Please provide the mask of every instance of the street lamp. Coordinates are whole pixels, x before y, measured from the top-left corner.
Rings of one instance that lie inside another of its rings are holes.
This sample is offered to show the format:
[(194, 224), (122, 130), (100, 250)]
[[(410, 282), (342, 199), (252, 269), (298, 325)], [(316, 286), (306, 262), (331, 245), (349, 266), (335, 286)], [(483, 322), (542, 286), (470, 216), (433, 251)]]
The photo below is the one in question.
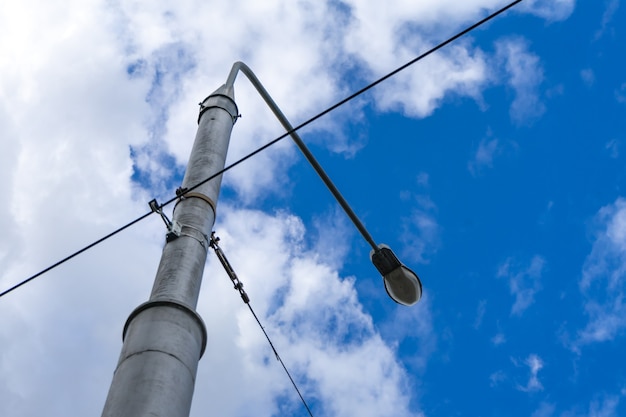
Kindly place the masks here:
[(238, 117), (238, 110), (234, 99), (233, 86), (237, 73), (241, 70), (253, 84), (349, 217), (372, 248), (371, 260), (383, 277), (385, 288), (393, 300), (404, 305), (413, 305), (421, 298), (422, 288), (418, 277), (400, 262), (388, 246), (376, 244), (368, 232), (277, 106), (252, 72), (245, 64), (238, 62), (233, 65), (228, 81), (201, 103), (197, 134), (171, 221), (164, 216), (160, 205), (154, 200), (149, 203), (152, 210), (162, 215), (168, 229), (166, 241), (149, 300), (136, 308), (129, 316), (124, 327), (122, 349), (101, 417), (189, 417), (198, 362), (207, 344), (208, 333), (203, 321), (196, 311), (207, 251), (212, 241), (208, 238), (212, 231), (221, 182), (221, 174), (211, 181), (205, 180), (223, 171), (232, 128)]
[(385, 288), (389, 296), (398, 303), (408, 306), (412, 305), (418, 302), (422, 294), (422, 286), (418, 276), (411, 270), (400, 262), (391, 249), (386, 245), (382, 244), (378, 246), (378, 250), (372, 250), (370, 253), (370, 259), (382, 276)]
[(225, 90), (232, 94), (234, 82), (239, 71), (245, 74), (277, 118), (289, 134), (303, 154), (364, 238), (372, 248), (369, 258), (382, 276), (385, 288), (389, 296), (397, 303), (408, 306), (414, 305), (420, 300), (422, 293), (422, 286), (418, 275), (401, 263), (389, 246), (383, 244), (377, 245), (367, 230), (318, 162), (253, 72), (247, 65), (241, 62), (236, 62), (232, 68), (225, 85)]

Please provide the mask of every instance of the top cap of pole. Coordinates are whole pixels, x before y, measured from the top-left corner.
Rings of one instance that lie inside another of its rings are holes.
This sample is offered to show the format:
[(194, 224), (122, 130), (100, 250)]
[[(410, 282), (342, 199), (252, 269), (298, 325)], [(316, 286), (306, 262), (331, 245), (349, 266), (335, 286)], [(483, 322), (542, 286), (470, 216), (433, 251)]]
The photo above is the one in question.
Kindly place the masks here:
[(207, 97), (200, 103), (199, 102), (200, 108), (198, 119), (199, 124), (203, 114), (210, 108), (220, 108), (226, 111), (230, 114), (234, 124), (239, 116), (238, 108), (235, 102), (234, 95), (234, 90), (232, 86), (228, 86), (224, 84)]

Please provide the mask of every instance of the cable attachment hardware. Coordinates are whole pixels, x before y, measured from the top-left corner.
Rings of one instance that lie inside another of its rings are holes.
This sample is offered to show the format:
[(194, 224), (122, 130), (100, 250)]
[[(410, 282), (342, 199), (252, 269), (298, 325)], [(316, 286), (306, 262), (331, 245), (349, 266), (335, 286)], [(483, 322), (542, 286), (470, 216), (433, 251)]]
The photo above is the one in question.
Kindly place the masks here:
[(182, 187), (177, 188), (175, 192), (176, 192), (177, 197), (181, 198), (185, 196), (183, 195), (189, 191), (190, 190), (186, 187)]
[(215, 236), (215, 232), (212, 232), (210, 241), (209, 245), (213, 248), (217, 256), (229, 277), (233, 283), (235, 289), (238, 290), (244, 303), (249, 304), (250, 300), (248, 296), (243, 288), (243, 283), (240, 282), (236, 274), (227, 259), (224, 253), (218, 245), (220, 238)]
[(159, 205), (156, 199), (154, 199), (149, 202), (149, 205), (152, 211), (159, 214), (164, 222), (168, 230), (166, 237), (166, 241), (169, 242), (178, 238), (181, 234), (182, 226), (178, 221), (174, 220), (173, 222), (163, 213), (162, 206)]

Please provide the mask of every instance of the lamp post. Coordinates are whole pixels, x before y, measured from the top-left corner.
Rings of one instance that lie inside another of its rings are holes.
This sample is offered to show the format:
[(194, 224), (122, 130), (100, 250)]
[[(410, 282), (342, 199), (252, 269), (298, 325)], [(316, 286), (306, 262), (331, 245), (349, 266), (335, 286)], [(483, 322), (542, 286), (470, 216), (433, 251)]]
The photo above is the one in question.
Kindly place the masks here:
[(383, 277), (385, 288), (393, 300), (404, 305), (413, 305), (421, 298), (422, 288), (418, 276), (401, 263), (388, 246), (376, 244), (368, 232), (251, 70), (243, 63), (237, 62), (233, 66), (226, 83), (202, 101), (198, 123), (198, 129), (172, 221), (165, 216), (155, 199), (149, 206), (162, 216), (167, 226), (166, 241), (149, 300), (136, 308), (127, 319), (123, 333), (123, 346), (103, 410), (102, 417), (189, 417), (198, 364), (207, 343), (207, 331), (202, 319), (195, 310), (197, 302), (212, 231), (221, 182), (221, 175), (209, 182), (204, 180), (223, 170), (232, 128), (238, 117), (238, 111), (234, 98), (233, 85), (239, 70), (246, 75), (285, 128), (372, 249), (370, 256), (373, 263)]
[(232, 91), (222, 86), (203, 101), (198, 122), (198, 128), (182, 187), (194, 190), (181, 195), (175, 207), (172, 222), (165, 217), (155, 200), (150, 203), (151, 208), (162, 215), (168, 226), (166, 241), (149, 300), (136, 308), (127, 319), (123, 333), (123, 346), (103, 410), (102, 417), (188, 417), (190, 410), (198, 363), (204, 351), (207, 341), (206, 327), (196, 311), (196, 307), (212, 229), (221, 182), (221, 176), (202, 184), (203, 180), (221, 171), (224, 166), (232, 128), (239, 115)]

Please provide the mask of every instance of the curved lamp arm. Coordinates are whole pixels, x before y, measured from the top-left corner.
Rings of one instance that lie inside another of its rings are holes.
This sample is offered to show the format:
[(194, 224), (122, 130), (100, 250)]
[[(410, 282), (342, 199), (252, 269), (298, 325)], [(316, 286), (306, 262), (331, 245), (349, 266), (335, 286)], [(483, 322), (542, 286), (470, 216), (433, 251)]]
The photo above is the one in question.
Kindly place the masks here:
[(313, 155), (285, 116), (251, 69), (245, 63), (238, 61), (233, 64), (225, 85), (226, 91), (233, 93), (235, 79), (240, 71), (246, 76), (283, 126), (308, 161), (366, 241), (372, 248), (370, 257), (374, 265), (383, 277), (386, 290), (393, 300), (404, 305), (412, 305), (418, 302), (422, 293), (422, 286), (418, 276), (408, 268), (402, 264), (387, 245), (377, 245), (370, 234)]
[(244, 62), (236, 62), (232, 68), (226, 83), (226, 88), (232, 88), (237, 75), (240, 70), (246, 76), (261, 96), (291, 137), (300, 150), (338, 202), (372, 249), (377, 250), (377, 245), (369, 233), (349, 205), (305, 144), (275, 102), (250, 68)]

